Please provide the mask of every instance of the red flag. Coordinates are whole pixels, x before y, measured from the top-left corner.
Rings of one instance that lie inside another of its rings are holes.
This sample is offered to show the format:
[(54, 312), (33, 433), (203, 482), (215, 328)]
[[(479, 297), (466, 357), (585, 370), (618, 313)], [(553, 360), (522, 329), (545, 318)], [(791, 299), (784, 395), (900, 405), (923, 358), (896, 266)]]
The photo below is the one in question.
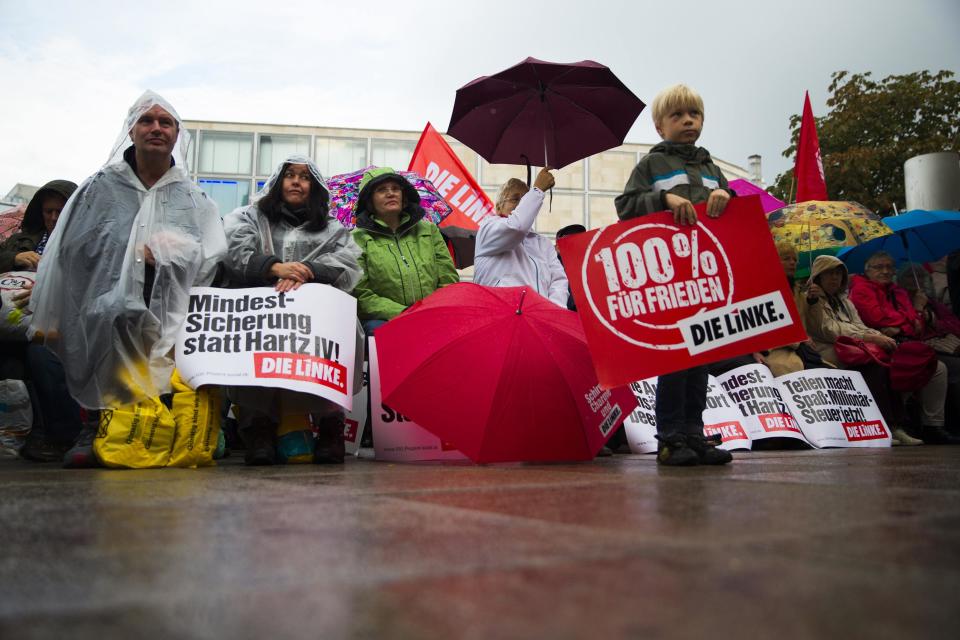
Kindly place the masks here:
[(476, 230), (481, 219), (493, 212), (494, 206), (470, 173), (440, 134), (431, 125), (427, 123), (411, 159), (408, 170), (416, 172), (430, 180), (454, 211), (441, 223), (440, 227), (453, 226)]
[(797, 185), (796, 202), (811, 200), (827, 200), (828, 198), (818, 138), (808, 92), (805, 96), (805, 101), (802, 118), (794, 172)]

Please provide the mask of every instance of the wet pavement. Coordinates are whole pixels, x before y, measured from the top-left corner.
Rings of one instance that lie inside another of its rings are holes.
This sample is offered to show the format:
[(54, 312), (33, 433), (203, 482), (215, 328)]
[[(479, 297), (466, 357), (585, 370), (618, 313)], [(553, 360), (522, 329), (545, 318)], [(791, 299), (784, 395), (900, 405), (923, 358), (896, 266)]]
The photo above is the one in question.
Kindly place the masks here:
[(661, 469), (650, 456), (617, 456), (585, 464), (488, 466), (384, 463), (353, 459), (341, 468), (303, 466), (245, 468), (236, 457), (210, 469), (133, 471), (67, 470), (12, 460), (0, 460), (0, 639), (29, 638), (641, 638), (645, 637), (746, 638), (960, 638), (960, 447), (915, 447), (907, 449), (737, 453), (734, 464), (724, 468)]

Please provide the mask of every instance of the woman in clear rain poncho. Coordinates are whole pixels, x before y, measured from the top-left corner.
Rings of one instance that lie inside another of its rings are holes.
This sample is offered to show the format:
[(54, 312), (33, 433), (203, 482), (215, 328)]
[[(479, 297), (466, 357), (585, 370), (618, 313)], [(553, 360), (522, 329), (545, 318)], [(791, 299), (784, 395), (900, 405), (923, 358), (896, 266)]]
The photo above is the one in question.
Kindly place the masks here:
[[(279, 291), (291, 291), (308, 282), (327, 284), (350, 293), (361, 277), (358, 261), (360, 250), (351, 238), (350, 232), (329, 216), (329, 194), (322, 176), (313, 161), (304, 156), (292, 155), (284, 160), (265, 184), (254, 203), (234, 210), (223, 219), (229, 246), (232, 283), (237, 286), (273, 286)], [(344, 412), (331, 401), (310, 394), (265, 387), (233, 387), (228, 390), (229, 399), (240, 407), (240, 431), (247, 445), (246, 463), (251, 464), (273, 464), (276, 460), (276, 435), (281, 416), (310, 414), (316, 421), (317, 438), (314, 444), (313, 461), (317, 463), (340, 463), (344, 456)], [(362, 354), (355, 362), (362, 362)]]
[(62, 360), (70, 392), (81, 405), (90, 409), (111, 408), (170, 392), (175, 339), (186, 314), (190, 287), (210, 284), (227, 249), (217, 206), (190, 179), (186, 159), (189, 136), (172, 106), (159, 95), (147, 90), (129, 110), (106, 165), (85, 181), (69, 200), (47, 244), (31, 302), (33, 314), (31, 329)]

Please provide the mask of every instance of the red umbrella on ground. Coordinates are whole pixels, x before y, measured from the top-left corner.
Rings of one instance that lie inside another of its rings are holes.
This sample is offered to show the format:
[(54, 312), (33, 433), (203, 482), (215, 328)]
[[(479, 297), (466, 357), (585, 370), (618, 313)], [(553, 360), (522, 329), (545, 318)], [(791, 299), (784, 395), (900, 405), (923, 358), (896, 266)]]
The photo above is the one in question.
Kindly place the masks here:
[(462, 282), (440, 290), (377, 330), (377, 345), (384, 402), (455, 447), (476, 462), (591, 460), (638, 403), (627, 386), (605, 391), (599, 387), (579, 317), (525, 287), (492, 288)]
[(588, 60), (572, 63), (554, 63), (529, 58), (501, 72), (474, 80), (458, 90), (448, 133), (476, 151), (490, 163), (523, 164), (560, 168), (588, 156), (620, 145), (645, 105), (604, 65)]

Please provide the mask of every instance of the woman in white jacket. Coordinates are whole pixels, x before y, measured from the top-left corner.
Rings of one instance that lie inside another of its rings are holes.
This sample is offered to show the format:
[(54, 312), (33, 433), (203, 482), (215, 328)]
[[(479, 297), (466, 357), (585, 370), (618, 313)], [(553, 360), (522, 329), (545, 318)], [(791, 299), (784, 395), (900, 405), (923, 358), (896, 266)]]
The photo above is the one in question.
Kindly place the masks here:
[(482, 220), (476, 237), (474, 282), (486, 286), (529, 286), (562, 308), (567, 308), (568, 282), (552, 242), (533, 231), (534, 224), (543, 202), (544, 192), (553, 187), (555, 179), (546, 167), (539, 173), (531, 190), (519, 179), (510, 179), (501, 187), (495, 207), (496, 216), (488, 216)]

